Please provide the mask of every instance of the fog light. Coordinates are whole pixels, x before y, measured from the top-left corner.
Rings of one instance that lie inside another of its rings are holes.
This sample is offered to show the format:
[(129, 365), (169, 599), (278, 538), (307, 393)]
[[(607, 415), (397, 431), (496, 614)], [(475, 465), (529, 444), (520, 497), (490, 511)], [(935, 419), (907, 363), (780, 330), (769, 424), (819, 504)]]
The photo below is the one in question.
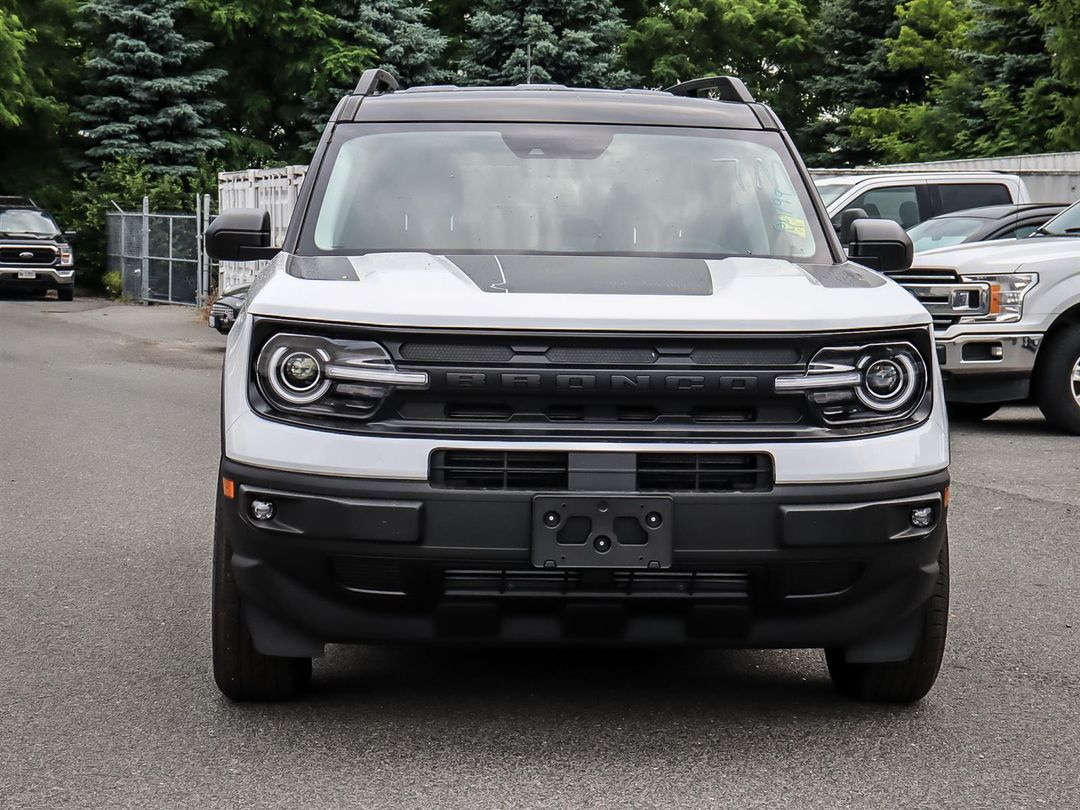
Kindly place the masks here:
[(932, 525), (934, 520), (934, 511), (932, 507), (921, 507), (912, 509), (910, 516), (910, 522), (913, 527), (918, 528), (926, 528)]
[(265, 521), (271, 519), (274, 513), (274, 503), (262, 500), (254, 500), (251, 505), (251, 513), (253, 518), (260, 521)]

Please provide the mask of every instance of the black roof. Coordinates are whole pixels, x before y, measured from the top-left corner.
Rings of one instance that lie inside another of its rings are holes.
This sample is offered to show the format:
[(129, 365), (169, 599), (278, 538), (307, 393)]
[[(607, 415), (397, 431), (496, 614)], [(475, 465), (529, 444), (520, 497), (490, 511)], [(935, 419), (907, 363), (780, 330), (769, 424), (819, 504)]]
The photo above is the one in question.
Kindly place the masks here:
[(990, 220), (1002, 219), (1017, 214), (1037, 213), (1056, 214), (1069, 206), (1063, 203), (1026, 203), (1024, 204), (1002, 204), (955, 211), (939, 215), (933, 219), (956, 218), (980, 218)]
[(343, 99), (335, 113), (335, 121), (380, 122), (517, 122), (580, 123), (744, 129), (748, 130), (781, 129), (780, 123), (766, 106), (757, 103), (684, 96), (665, 91), (580, 89), (546, 85), (521, 85), (514, 87), (422, 87), (363, 96), (354, 94)]

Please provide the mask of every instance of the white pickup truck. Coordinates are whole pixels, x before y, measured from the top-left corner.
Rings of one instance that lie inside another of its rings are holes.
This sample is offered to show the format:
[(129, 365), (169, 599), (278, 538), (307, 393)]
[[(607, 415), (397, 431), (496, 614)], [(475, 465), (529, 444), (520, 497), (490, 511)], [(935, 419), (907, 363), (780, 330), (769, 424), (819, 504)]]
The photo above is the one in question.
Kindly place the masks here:
[(1033, 236), (1022, 239), (976, 243), (918, 253), (911, 269), (892, 276), (924, 303), (934, 319), (936, 346), (952, 415), (961, 417), (986, 418), (1007, 402), (1034, 400), (1054, 426), (1080, 435), (1080, 206), (1076, 203), (1040, 228)]

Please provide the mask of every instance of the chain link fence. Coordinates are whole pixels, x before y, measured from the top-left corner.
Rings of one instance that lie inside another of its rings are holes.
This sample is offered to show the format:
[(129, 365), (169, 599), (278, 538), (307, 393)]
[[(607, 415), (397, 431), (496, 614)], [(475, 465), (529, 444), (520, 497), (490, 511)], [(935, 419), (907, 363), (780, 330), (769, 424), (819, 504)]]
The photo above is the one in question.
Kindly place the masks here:
[(210, 197), (206, 195), (196, 198), (196, 213), (150, 213), (148, 199), (144, 198), (142, 212), (115, 211), (107, 213), (107, 270), (121, 273), (123, 297), (133, 300), (199, 306), (206, 304), (211, 288), (211, 264), (203, 248), (204, 233), (209, 223)]

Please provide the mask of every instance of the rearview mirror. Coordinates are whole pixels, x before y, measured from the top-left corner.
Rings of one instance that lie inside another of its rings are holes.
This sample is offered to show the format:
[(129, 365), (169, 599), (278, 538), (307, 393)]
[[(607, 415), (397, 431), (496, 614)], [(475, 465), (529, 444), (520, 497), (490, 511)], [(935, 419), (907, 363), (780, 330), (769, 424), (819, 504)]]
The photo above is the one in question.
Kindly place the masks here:
[(271, 246), (271, 228), (270, 215), (266, 210), (258, 208), (237, 208), (224, 210), (208, 227), (205, 236), (205, 251), (212, 259), (224, 261), (249, 261), (273, 258), (281, 249)]
[(884, 273), (892, 273), (901, 272), (911, 267), (914, 251), (911, 239), (901, 226), (892, 220), (882, 219), (857, 219), (850, 223), (850, 241), (848, 249), (849, 258), (873, 270)]

